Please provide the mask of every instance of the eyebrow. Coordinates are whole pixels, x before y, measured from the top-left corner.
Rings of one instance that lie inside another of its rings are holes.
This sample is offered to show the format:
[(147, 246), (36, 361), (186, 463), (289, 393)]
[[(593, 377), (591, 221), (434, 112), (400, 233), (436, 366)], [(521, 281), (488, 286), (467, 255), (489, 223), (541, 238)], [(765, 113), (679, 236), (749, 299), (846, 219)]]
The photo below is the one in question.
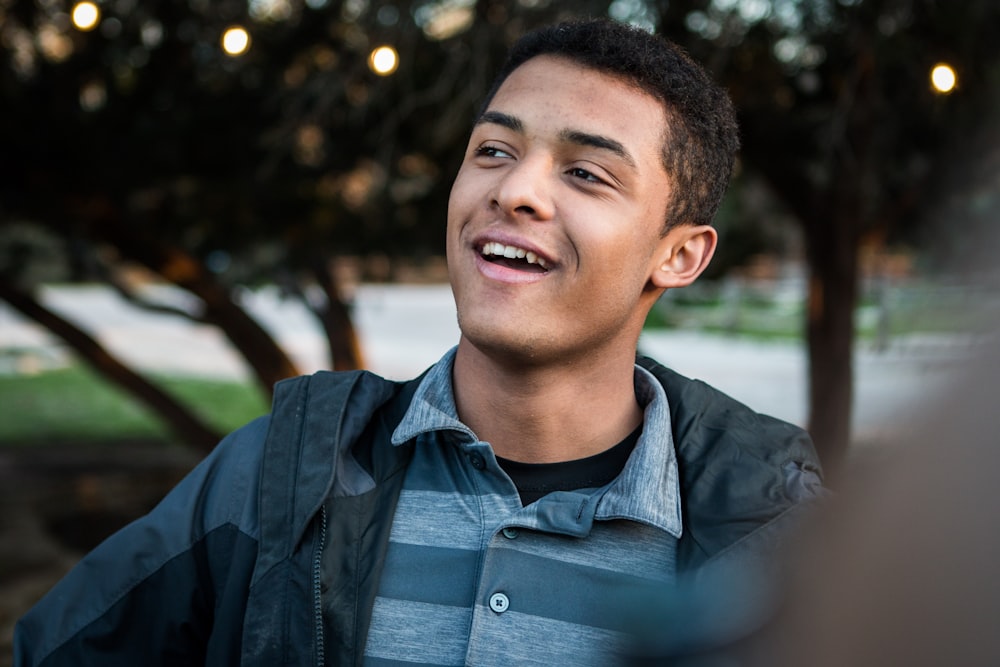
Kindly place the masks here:
[(560, 134), (560, 139), (567, 142), (579, 145), (592, 147), (609, 151), (617, 156), (634, 168), (637, 165), (634, 159), (621, 143), (607, 137), (573, 130), (563, 130)]
[[(560, 141), (609, 151), (620, 158), (632, 167), (636, 167), (636, 161), (620, 142), (605, 136), (592, 134), (577, 130), (565, 129), (560, 132), (559, 137)], [(496, 124), (515, 132), (523, 134), (525, 130), (523, 122), (517, 117), (497, 111), (488, 111), (483, 113), (477, 121), (475, 125), (488, 124)]]
[(490, 124), (496, 124), (519, 133), (524, 133), (524, 126), (522, 121), (516, 117), (501, 112), (493, 111), (485, 111), (477, 121), (475, 125)]

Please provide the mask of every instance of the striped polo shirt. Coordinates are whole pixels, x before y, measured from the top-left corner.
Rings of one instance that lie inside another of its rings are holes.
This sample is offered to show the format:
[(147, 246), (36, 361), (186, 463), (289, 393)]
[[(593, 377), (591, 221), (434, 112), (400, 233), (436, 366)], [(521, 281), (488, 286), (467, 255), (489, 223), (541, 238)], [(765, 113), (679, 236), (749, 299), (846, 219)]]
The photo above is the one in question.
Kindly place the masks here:
[(392, 439), (394, 446), (415, 439), (414, 457), (407, 471), (395, 516), (366, 646), (365, 666), (417, 665), (609, 665), (627, 642), (628, 619), (635, 617), (631, 606), (644, 590), (674, 581), (676, 549), (682, 526), (677, 465), (666, 396), (657, 380), (643, 368), (635, 368), (635, 391), (644, 412), (643, 432), (619, 477), (604, 487), (553, 492), (524, 507), (513, 483), (498, 464), (489, 443), (482, 441), (457, 418), (451, 378), (455, 348), (426, 374)]

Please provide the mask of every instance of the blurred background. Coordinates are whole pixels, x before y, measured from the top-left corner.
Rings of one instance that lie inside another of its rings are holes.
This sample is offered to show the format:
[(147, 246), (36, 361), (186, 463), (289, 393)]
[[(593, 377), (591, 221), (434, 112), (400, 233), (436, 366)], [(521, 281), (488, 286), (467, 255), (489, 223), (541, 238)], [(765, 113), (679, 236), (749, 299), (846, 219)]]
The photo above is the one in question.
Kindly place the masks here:
[(990, 230), (996, 226), (1000, 201), (1000, 4), (992, 0), (413, 0), (105, 0), (94, 2), (0, 0), (0, 565), (0, 665), (6, 663), (14, 620), (87, 549), (123, 523), (148, 510), (225, 432), (265, 412), (274, 381), (323, 368), (367, 368), (397, 379), (418, 374), (458, 340), (443, 256), (446, 200), (477, 108), (508, 45), (531, 26), (583, 16), (610, 16), (658, 32), (681, 44), (729, 90), (739, 110), (743, 143), (735, 179), (717, 220), (722, 243), (708, 275), (689, 289), (667, 293), (651, 315), (640, 347), (681, 372), (710, 382), (757, 409), (809, 427), (833, 482), (844, 463), (903, 447), (914, 416), (948, 389), (951, 371), (976, 354), (994, 333), (987, 325), (1000, 304)]

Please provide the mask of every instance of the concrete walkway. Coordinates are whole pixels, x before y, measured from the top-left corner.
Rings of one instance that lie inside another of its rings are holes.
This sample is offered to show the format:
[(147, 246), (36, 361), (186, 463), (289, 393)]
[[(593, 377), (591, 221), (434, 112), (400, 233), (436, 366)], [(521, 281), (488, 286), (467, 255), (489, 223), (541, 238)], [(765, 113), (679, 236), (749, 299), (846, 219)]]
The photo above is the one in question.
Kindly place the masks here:
[[(215, 328), (198, 325), (181, 318), (138, 311), (102, 287), (62, 287), (46, 289), (42, 298), (52, 308), (81, 325), (128, 362), (144, 369), (199, 376), (237, 378), (249, 376), (247, 366)], [(640, 349), (686, 375), (704, 380), (762, 412), (801, 424), (806, 419), (806, 371), (804, 349), (796, 344), (759, 342), (741, 338), (680, 331), (645, 333)], [(391, 378), (404, 379), (417, 375), (457, 342), (459, 333), (448, 285), (362, 285), (355, 294), (354, 315), (370, 369)], [(946, 386), (950, 371), (971, 348), (953, 339), (912, 338), (895, 342), (889, 350), (879, 353), (863, 347), (857, 351), (854, 432), (858, 441), (875, 440), (898, 432), (916, 412)], [(304, 373), (328, 367), (327, 353), (319, 326), (298, 302), (280, 298), (275, 289), (244, 293), (244, 304), (289, 352)], [(61, 345), (44, 331), (25, 321), (0, 302), (0, 372), (36, 365), (57, 364), (67, 356)], [(164, 302), (185, 306), (184, 295), (167, 287), (156, 287), (152, 294)]]

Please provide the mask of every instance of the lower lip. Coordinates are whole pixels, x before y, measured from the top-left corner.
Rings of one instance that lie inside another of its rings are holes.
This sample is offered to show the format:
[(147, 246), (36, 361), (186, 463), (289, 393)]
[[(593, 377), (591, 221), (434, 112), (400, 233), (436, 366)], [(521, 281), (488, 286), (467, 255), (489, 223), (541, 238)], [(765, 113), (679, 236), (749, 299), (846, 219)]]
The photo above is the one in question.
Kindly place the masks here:
[(490, 262), (483, 258), (482, 254), (474, 253), (476, 265), (481, 274), (490, 279), (500, 282), (511, 284), (525, 284), (534, 283), (544, 279), (548, 276), (549, 272), (531, 272), (523, 271)]

